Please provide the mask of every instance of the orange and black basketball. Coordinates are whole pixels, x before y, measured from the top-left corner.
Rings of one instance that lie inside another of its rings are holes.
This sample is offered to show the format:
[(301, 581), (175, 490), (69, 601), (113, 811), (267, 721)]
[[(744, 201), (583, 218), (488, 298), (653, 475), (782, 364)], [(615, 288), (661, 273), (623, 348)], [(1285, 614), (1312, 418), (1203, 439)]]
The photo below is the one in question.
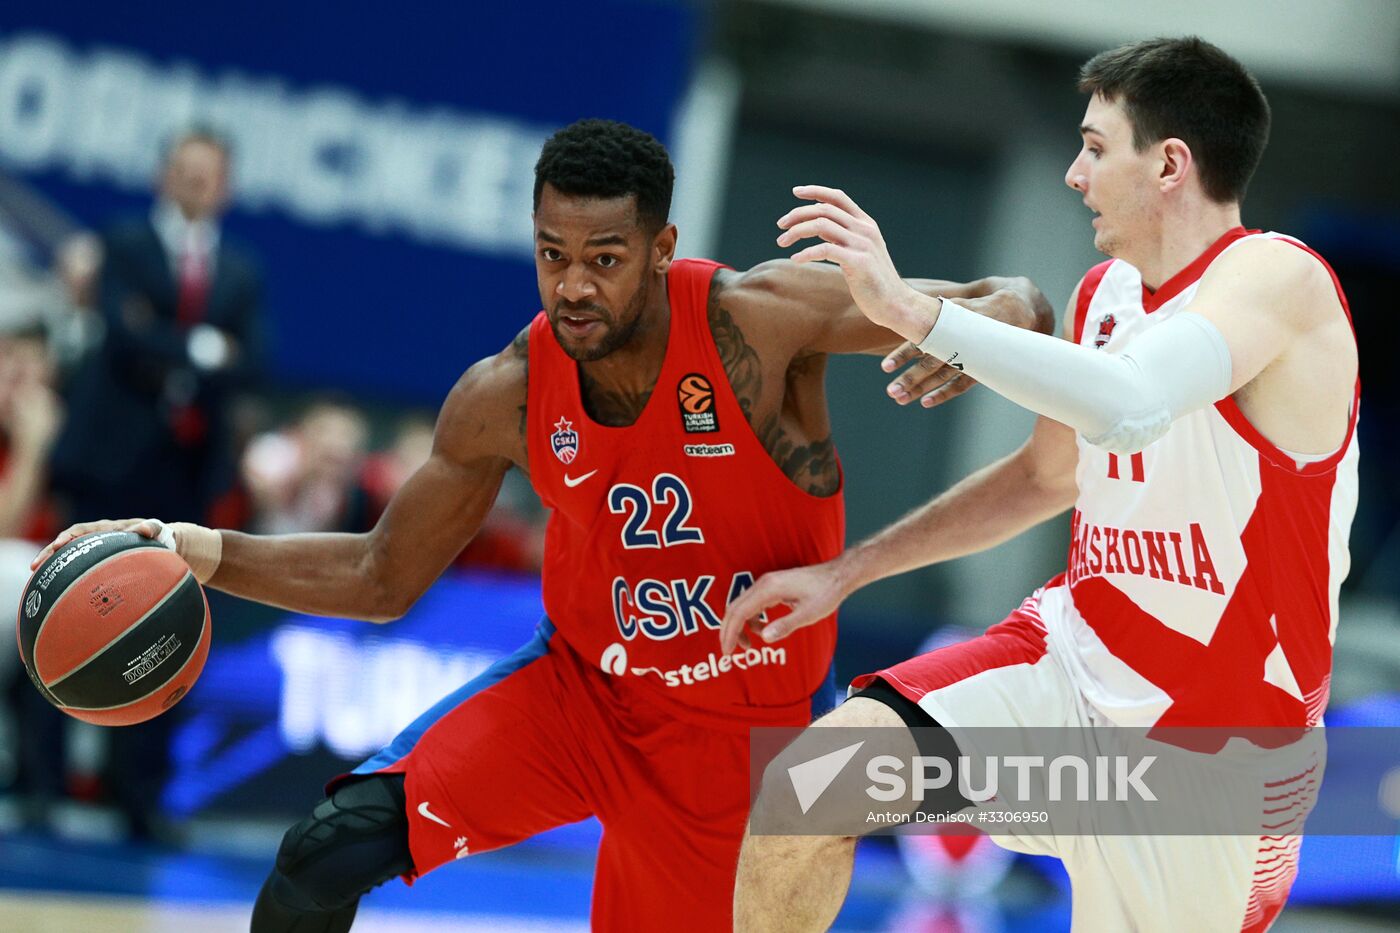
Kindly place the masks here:
[(694, 414), (699, 414), (709, 410), (712, 404), (713, 390), (711, 383), (705, 376), (698, 374), (691, 374), (683, 378), (680, 383), (678, 389), (679, 400), (684, 411)]
[(132, 532), (106, 532), (77, 538), (55, 552), (38, 568), (25, 587), (19, 609), (17, 631), (21, 658), (36, 688), (55, 706), (76, 718), (102, 725), (129, 725), (150, 719), (170, 708), (185, 695), (203, 670), (210, 642), (210, 622), (206, 595), (185, 561), (155, 541)]

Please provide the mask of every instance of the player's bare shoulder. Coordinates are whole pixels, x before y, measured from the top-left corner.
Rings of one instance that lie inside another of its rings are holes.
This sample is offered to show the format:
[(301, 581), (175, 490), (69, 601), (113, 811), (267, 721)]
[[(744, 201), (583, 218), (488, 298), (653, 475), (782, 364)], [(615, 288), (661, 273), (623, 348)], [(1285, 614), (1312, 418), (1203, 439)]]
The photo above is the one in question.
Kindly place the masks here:
[(445, 454), (463, 462), (480, 458), (494, 456), (507, 458), (523, 469), (527, 469), (527, 445), (525, 440), (528, 388), (529, 330), (526, 326), (504, 350), (472, 365), (460, 378), (449, 394), (439, 415), (435, 445)]
[(711, 289), (711, 324), (713, 330), (717, 322), (741, 329), (748, 343), (761, 354), (774, 356), (773, 362), (782, 366), (808, 342), (816, 320), (823, 313), (821, 297), (827, 291), (836, 291), (846, 300), (847, 292), (839, 271), (834, 267), (818, 265), (800, 266), (785, 258), (761, 263), (743, 271), (717, 270)]
[(1233, 246), (1212, 263), (1202, 279), (1202, 289), (1220, 286), (1227, 288), (1240, 287), (1263, 291), (1271, 299), (1270, 306), (1274, 313), (1284, 316), (1297, 330), (1304, 331), (1328, 322), (1345, 323), (1345, 317), (1331, 273), (1317, 255), (1293, 241), (1281, 238), (1259, 237), (1246, 240)]

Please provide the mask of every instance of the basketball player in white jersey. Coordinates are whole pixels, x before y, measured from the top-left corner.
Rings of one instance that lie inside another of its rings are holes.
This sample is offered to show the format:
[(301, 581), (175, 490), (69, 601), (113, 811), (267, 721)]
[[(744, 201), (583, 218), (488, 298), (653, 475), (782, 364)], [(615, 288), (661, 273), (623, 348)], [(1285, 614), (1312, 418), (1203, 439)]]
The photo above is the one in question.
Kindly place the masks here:
[[(1316, 726), (1326, 705), (1339, 586), (1349, 567), (1347, 537), (1357, 500), (1358, 353), (1344, 296), (1327, 263), (1293, 237), (1244, 229), (1240, 204), (1267, 137), (1270, 111), (1257, 83), (1234, 59), (1199, 38), (1151, 40), (1102, 53), (1083, 66), (1079, 85), (1090, 97), (1081, 128), (1083, 144), (1064, 179), (1094, 213), (1095, 246), (1112, 258), (1085, 274), (1067, 305), (1062, 340), (992, 323), (949, 301), (922, 296), (900, 282), (875, 222), (841, 191), (813, 186), (794, 189), (806, 201), (779, 221), (782, 247), (817, 237), (793, 259), (837, 262), (864, 314), (911, 341), (884, 364), (889, 371), (922, 352), (1041, 415), (1025, 445), (829, 563), (767, 575), (731, 606), (721, 634), (726, 648), (751, 636), (772, 641), (827, 615), (855, 588), (902, 571), (987, 549), (1074, 506), (1068, 568), (983, 636), (856, 679), (853, 696), (817, 726), (943, 726), (949, 736), (975, 726)], [(1060, 856), (1072, 881), (1074, 930), (1264, 930), (1280, 912), (1296, 872), (1300, 828), (1317, 776), (1299, 774), (1278, 788), (1280, 823), (1261, 822), (1259, 835), (1046, 837), (1018, 846)], [(736, 892), (736, 926), (744, 930), (824, 930), (837, 914), (850, 876), (854, 837), (749, 835), (744, 844)], [(903, 403), (931, 388), (911, 376), (892, 384), (890, 394)], [(776, 781), (765, 781), (753, 818), (776, 800)], [(759, 612), (780, 603), (791, 614), (764, 624)]]

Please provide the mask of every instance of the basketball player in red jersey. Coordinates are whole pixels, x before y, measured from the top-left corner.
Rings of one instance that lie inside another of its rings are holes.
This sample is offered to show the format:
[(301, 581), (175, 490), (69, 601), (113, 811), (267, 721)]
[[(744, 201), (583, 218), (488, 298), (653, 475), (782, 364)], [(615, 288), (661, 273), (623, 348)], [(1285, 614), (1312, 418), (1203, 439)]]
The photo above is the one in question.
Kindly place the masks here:
[[(900, 339), (859, 313), (837, 269), (772, 261), (740, 274), (704, 260), (672, 260), (677, 230), (667, 222), (673, 169), (660, 143), (632, 127), (594, 119), (569, 126), (548, 141), (537, 164), (534, 219), (541, 312), (506, 350), (469, 368), (440, 412), (432, 458), (404, 486), (370, 534), (265, 537), (142, 521), (78, 525), (56, 540), (115, 526), (166, 536), (210, 586), (296, 611), (388, 621), (402, 615), (471, 539), (512, 464), (526, 472), (551, 513), (543, 575), (545, 618), (527, 646), (439, 703), (352, 775), (337, 779), (309, 817), (288, 832), (254, 910), (253, 930), (304, 933), (349, 929), (361, 893), (395, 875), (413, 878), (456, 858), (505, 846), (549, 828), (597, 815), (604, 826), (594, 891), (593, 924), (607, 930), (718, 930), (730, 928), (734, 869), (748, 805), (748, 726), (807, 723), (822, 710), (835, 639), (834, 615), (784, 643), (725, 655), (717, 635), (726, 605), (764, 571), (835, 557), (845, 542), (840, 474), (822, 388), (826, 353), (890, 351)], [(955, 296), (1007, 323), (1048, 330), (1053, 313), (1026, 280), (989, 279), (969, 284), (914, 281), (921, 294)], [(958, 374), (933, 364), (922, 372), (929, 390)]]
[[(731, 605), (723, 627), (726, 646), (765, 608), (784, 603), (794, 611), (763, 627), (763, 643), (776, 644), (833, 611), (849, 592), (880, 577), (983, 550), (1074, 506), (1068, 567), (983, 636), (856, 679), (854, 697), (817, 725), (926, 726), (924, 742), (962, 742), (959, 730), (982, 726), (1228, 726), (1232, 744), (1261, 737), (1261, 726), (1301, 734), (1319, 724), (1327, 699), (1339, 587), (1348, 570), (1347, 539), (1356, 504), (1358, 359), (1346, 301), (1326, 262), (1294, 238), (1241, 227), (1241, 200), (1268, 136), (1269, 110), (1258, 84), (1232, 57), (1198, 38), (1153, 40), (1102, 53), (1083, 66), (1079, 89), (1091, 95), (1081, 129), (1083, 145), (1064, 179), (1094, 212), (1095, 247), (1113, 257), (1083, 277), (1065, 312), (1064, 340), (1015, 330), (971, 315), (960, 303), (919, 295), (899, 281), (874, 221), (842, 193), (814, 186), (795, 189), (804, 204), (779, 221), (781, 245), (819, 238), (792, 258), (838, 262), (862, 311), (936, 359), (960, 362), (968, 375), (1041, 416), (1026, 444), (859, 546), (824, 564), (766, 576)], [(1281, 911), (1296, 873), (1302, 827), (1321, 773), (1315, 763), (1251, 786), (1247, 834), (1232, 828), (1213, 836), (1061, 836), (1026, 831), (995, 837), (1010, 848), (1061, 857), (1071, 877), (1075, 931), (1263, 931)], [(836, 915), (849, 879), (855, 840), (838, 836), (751, 836), (745, 840), (736, 890), (736, 925), (754, 931), (825, 929)], [(784, 791), (781, 774), (764, 784), (754, 814), (764, 815)]]

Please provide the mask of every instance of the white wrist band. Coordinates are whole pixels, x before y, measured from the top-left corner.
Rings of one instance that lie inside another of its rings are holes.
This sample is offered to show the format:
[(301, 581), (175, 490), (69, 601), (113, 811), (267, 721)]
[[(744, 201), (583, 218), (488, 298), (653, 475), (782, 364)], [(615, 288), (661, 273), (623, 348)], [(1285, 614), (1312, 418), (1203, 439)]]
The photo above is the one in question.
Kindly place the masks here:
[(207, 583), (217, 571), (222, 555), (222, 538), (219, 532), (193, 523), (178, 522), (163, 524), (157, 539), (161, 544), (175, 551), (189, 566), (201, 584)]

